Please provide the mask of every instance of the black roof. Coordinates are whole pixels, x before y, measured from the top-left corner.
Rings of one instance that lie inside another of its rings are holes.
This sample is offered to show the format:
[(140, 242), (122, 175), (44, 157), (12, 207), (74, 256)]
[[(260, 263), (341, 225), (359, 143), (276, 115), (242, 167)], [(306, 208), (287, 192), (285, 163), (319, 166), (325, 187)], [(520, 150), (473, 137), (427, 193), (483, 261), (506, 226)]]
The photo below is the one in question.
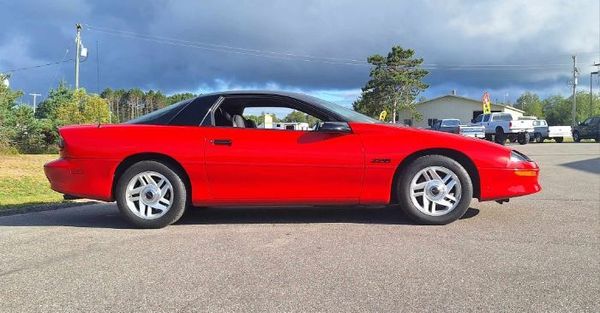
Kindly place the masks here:
[(290, 97), (295, 98), (303, 98), (308, 96), (302, 93), (285, 91), (263, 90), (233, 90), (229, 91), (224, 91), (216, 92), (205, 94), (200, 95), (199, 97), (215, 95), (224, 95), (222, 96), (229, 95), (274, 95)]

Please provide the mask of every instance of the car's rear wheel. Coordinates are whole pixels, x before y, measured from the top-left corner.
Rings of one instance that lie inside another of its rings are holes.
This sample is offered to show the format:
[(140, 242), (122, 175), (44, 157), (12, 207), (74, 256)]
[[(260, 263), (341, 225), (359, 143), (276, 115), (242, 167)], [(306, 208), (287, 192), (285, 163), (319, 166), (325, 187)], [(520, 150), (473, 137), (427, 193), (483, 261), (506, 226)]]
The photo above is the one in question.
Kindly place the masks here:
[(564, 140), (564, 138), (562, 137), (555, 137), (554, 139), (556, 143), (562, 143)]
[(543, 138), (540, 133), (535, 133), (534, 136), (534, 141), (537, 143), (542, 143), (544, 139)]
[(398, 174), (397, 181), (395, 188), (396, 196), (403, 211), (414, 221), (425, 224), (448, 224), (462, 217), (469, 207), (473, 193), (472, 182), (468, 173), (459, 163), (452, 159), (441, 155), (430, 155), (421, 157), (413, 161)]
[(496, 130), (496, 132), (494, 138), (496, 143), (503, 145), (505, 145), (506, 140), (507, 138), (502, 128), (500, 127), (499, 126)]
[(121, 214), (132, 224), (141, 228), (161, 228), (176, 222), (183, 214), (187, 206), (187, 188), (181, 177), (180, 173), (163, 163), (156, 161), (141, 161), (128, 168), (119, 179), (115, 189), (117, 203)]
[(520, 145), (524, 145), (530, 142), (530, 137), (529, 133), (525, 132), (523, 133), (518, 134), (517, 139), (518, 137), (518, 142)]

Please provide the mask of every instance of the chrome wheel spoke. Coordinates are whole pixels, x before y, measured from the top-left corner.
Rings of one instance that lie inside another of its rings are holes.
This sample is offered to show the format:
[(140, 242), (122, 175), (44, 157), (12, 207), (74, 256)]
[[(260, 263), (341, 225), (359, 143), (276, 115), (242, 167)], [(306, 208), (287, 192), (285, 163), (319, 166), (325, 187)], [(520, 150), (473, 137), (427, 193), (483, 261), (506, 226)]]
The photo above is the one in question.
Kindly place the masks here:
[(453, 179), (450, 179), (448, 183), (446, 185), (447, 190), (450, 191), (452, 190), (457, 183), (457, 181)]
[(435, 169), (430, 168), (427, 172), (432, 179), (435, 180), (441, 180), (441, 178), (438, 173), (437, 173)]

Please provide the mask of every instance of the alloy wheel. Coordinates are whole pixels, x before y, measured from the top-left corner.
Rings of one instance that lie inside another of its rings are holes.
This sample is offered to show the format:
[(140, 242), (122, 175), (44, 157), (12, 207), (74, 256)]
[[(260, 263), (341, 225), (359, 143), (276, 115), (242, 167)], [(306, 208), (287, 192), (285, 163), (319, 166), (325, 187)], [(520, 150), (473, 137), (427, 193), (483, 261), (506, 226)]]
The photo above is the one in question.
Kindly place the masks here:
[(410, 197), (412, 202), (419, 211), (430, 216), (441, 216), (447, 214), (456, 208), (461, 198), (462, 191), (460, 181), (455, 173), (446, 167), (438, 166), (430, 166), (421, 170), (412, 178), (410, 186)]
[(140, 218), (150, 220), (159, 218), (166, 214), (171, 208), (174, 197), (172, 184), (165, 176), (157, 172), (151, 171), (145, 171), (136, 175), (129, 180), (126, 189), (126, 200), (127, 208), (134, 214)]

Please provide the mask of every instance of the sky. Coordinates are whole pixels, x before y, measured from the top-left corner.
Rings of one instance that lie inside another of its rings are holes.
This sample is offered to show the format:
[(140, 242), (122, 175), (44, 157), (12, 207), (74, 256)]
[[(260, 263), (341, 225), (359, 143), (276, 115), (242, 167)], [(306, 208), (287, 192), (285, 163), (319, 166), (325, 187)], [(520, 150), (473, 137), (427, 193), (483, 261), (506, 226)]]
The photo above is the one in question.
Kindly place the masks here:
[[(523, 91), (532, 91), (544, 96), (569, 94), (572, 65), (571, 55), (576, 54), (580, 74), (578, 89), (589, 90), (589, 73), (595, 69), (592, 65), (600, 59), (599, 0), (477, 0), (369, 1), (311, 0), (297, 1), (193, 0), (119, 1), (109, 0), (56, 0), (50, 1), (0, 0), (0, 73), (11, 72), (10, 86), (26, 93), (21, 101), (32, 102), (29, 93), (40, 93), (44, 96), (62, 79), (74, 86), (75, 24), (82, 23), (82, 40), (89, 56), (81, 65), (81, 86), (92, 92), (106, 88), (134, 88), (161, 90), (168, 94), (179, 92), (205, 93), (214, 91), (238, 89), (270, 89), (300, 91), (348, 106), (356, 99), (369, 77), (368, 55), (385, 54), (395, 45), (413, 49), (429, 71), (425, 80), (430, 86), (422, 95), (430, 99), (456, 90), (459, 95), (479, 99), (485, 90), (490, 92), (493, 101), (514, 102)], [(21, 69), (49, 63), (60, 63), (37, 68)]]

